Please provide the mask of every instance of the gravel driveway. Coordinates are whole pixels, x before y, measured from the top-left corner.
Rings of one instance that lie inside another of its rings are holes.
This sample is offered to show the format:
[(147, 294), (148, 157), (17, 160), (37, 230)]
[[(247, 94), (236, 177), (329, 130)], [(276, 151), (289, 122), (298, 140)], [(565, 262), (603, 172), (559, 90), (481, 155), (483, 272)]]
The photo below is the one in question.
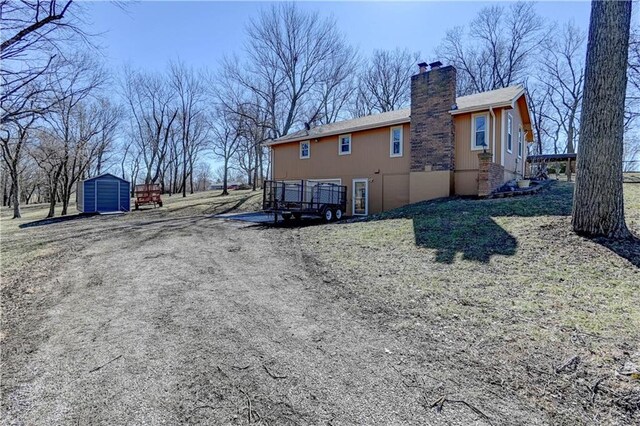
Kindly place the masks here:
[[(483, 413), (499, 411), (511, 415), (492, 423), (540, 423), (525, 404), (514, 401), (496, 401), (493, 407), (467, 405), (452, 398), (440, 413), (430, 405), (454, 389), (458, 396), (474, 392), (472, 379), (464, 378), (464, 371), (451, 371), (429, 362), (411, 342), (370, 320), (380, 313), (356, 312), (336, 281), (302, 251), (294, 229), (270, 228), (220, 219), (186, 217), (153, 221), (114, 219), (60, 223), (45, 232), (57, 232), (67, 248), (32, 263), (26, 273), (8, 278), (3, 287), (2, 414), (4, 424), (260, 424), (489, 424)], [(444, 388), (458, 382), (458, 389)]]

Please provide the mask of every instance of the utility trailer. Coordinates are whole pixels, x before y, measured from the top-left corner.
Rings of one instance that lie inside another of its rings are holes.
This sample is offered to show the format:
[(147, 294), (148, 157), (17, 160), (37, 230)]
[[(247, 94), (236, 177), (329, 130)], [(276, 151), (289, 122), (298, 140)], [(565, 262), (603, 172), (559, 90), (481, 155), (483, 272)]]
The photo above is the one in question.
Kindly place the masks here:
[(263, 211), (274, 214), (274, 221), (278, 221), (278, 215), (288, 222), (292, 217), (299, 219), (304, 215), (320, 216), (327, 222), (342, 219), (346, 209), (346, 186), (318, 181), (288, 181), (268, 180), (264, 182), (263, 195)]
[(161, 188), (159, 184), (142, 184), (138, 185), (135, 185), (135, 209), (138, 210), (140, 205), (147, 204), (152, 204), (162, 207), (163, 205), (161, 197)]

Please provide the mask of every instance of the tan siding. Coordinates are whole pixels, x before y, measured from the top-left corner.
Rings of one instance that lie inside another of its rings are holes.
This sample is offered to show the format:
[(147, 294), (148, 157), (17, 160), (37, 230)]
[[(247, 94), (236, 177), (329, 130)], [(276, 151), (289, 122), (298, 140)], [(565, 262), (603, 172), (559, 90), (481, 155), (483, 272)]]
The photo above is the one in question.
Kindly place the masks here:
[[(369, 178), (369, 214), (383, 211), (383, 180), (389, 175), (404, 175), (407, 183), (410, 163), (409, 123), (403, 125), (403, 156), (390, 158), (390, 127), (351, 133), (352, 143), (350, 155), (338, 155), (338, 136), (331, 136), (311, 141), (309, 159), (299, 159), (299, 142), (290, 143), (273, 146), (273, 179), (321, 179), (340, 178), (347, 189), (348, 209), (347, 213), (351, 215), (352, 199), (352, 179)], [(386, 194), (385, 198), (395, 207), (409, 202), (408, 187), (396, 195)], [(402, 178), (390, 178), (391, 189), (397, 187), (396, 181)], [(391, 208), (384, 205), (385, 209)]]

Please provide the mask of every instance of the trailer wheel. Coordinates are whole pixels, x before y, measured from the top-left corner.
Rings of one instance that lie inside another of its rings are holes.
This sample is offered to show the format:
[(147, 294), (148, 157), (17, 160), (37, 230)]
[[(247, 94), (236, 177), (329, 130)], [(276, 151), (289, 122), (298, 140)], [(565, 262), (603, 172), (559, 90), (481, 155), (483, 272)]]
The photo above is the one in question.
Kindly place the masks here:
[(161, 200), (160, 202), (158, 202), (159, 207), (162, 208), (163, 206), (163, 204)]
[(300, 213), (294, 213), (293, 215), (296, 221), (297, 219), (297, 221), (301, 220), (302, 216), (302, 214)]
[(333, 211), (329, 208), (326, 208), (324, 212), (324, 219), (326, 223), (330, 222), (334, 219), (334, 215)]
[(285, 222), (289, 222), (291, 220), (292, 216), (292, 214), (290, 213), (285, 213), (283, 214), (282, 215), (282, 216)]
[(339, 221), (340, 220), (342, 219), (343, 213), (341, 209), (339, 208), (338, 207), (335, 211), (335, 219)]
[(138, 210), (139, 209), (139, 205), (136, 201), (135, 206), (135, 210)]

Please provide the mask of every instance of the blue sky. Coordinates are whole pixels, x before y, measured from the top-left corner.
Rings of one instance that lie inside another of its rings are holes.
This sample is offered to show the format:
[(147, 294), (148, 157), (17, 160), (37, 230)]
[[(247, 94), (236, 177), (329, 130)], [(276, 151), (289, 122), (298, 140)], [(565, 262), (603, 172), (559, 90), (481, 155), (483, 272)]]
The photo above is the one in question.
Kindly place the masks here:
[[(106, 62), (111, 69), (118, 70), (125, 64), (148, 69), (163, 70), (169, 60), (178, 58), (196, 67), (215, 67), (224, 54), (241, 51), (244, 40), (244, 25), (263, 8), (270, 6), (268, 2), (223, 2), (201, 1), (193, 2), (173, 1), (151, 2), (143, 1), (127, 5), (125, 12), (110, 2), (84, 3), (91, 32), (102, 33), (99, 43), (103, 46)], [(366, 55), (377, 48), (389, 49), (397, 46), (420, 52), (425, 60), (434, 60), (433, 51), (449, 28), (467, 24), (483, 6), (493, 4), (489, 2), (301, 2), (300, 7), (318, 11), (323, 15), (333, 15), (348, 41)], [(586, 29), (589, 21), (590, 4), (586, 1), (566, 2), (540, 2), (536, 8), (546, 21), (573, 21)]]

